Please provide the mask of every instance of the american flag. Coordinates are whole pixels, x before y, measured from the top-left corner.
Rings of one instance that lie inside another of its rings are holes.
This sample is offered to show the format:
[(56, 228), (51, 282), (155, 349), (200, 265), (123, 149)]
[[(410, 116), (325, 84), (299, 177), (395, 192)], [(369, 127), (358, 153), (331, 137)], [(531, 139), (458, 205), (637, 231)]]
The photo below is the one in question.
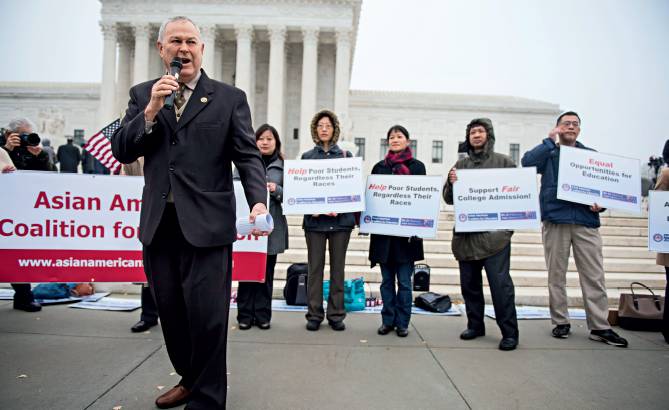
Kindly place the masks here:
[(113, 134), (120, 126), (120, 118), (112, 122), (90, 138), (83, 148), (87, 151), (113, 173), (117, 171), (121, 165), (112, 155), (111, 144), (111, 138)]

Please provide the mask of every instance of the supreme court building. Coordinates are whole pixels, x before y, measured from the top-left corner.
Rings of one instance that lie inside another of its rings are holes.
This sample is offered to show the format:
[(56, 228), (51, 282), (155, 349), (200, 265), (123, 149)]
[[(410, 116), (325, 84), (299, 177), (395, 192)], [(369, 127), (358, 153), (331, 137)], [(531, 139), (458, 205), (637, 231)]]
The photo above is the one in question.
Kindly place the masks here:
[(129, 89), (132, 85), (163, 75), (164, 69), (155, 47), (160, 24), (169, 17), (183, 13), (198, 23), (205, 46), (203, 68), (210, 77), (239, 87), (247, 93), (255, 127), (267, 122), (276, 127), (282, 137), (286, 158), (294, 158), (313, 146), (309, 128), (310, 120), (317, 110), (325, 108), (335, 111), (343, 124), (340, 145), (363, 157), (368, 171), (386, 152), (385, 138), (387, 129), (393, 124), (402, 124), (409, 130), (416, 157), (425, 163), (429, 174), (444, 174), (457, 158), (458, 143), (464, 139), (465, 126), (472, 118), (485, 116), (493, 120), (497, 137), (496, 151), (509, 154), (517, 161), (522, 152), (537, 144), (553, 125), (560, 108), (555, 104), (516, 97), (396, 92), (391, 90), (350, 90), (350, 78), (361, 11), (362, 0), (183, 0), (166, 3), (155, 0), (100, 0), (102, 4), (100, 27), (104, 40), (101, 84), (81, 83), (0, 83), (0, 121), (4, 126), (12, 117), (23, 115), (35, 120), (40, 135), (51, 137), (54, 147), (63, 143), (65, 135), (82, 134), (87, 138), (119, 116), (127, 106)]

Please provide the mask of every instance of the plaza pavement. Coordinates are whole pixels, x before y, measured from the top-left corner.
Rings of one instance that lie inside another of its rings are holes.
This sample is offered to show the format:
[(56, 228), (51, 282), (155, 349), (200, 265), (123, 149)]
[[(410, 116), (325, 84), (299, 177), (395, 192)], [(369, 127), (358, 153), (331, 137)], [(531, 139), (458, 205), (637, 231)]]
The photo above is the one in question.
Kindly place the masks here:
[[(667, 409), (669, 385), (669, 347), (658, 333), (618, 331), (631, 342), (627, 350), (589, 341), (584, 321), (574, 321), (572, 337), (564, 341), (550, 337), (550, 322), (545, 320), (520, 321), (520, 347), (514, 352), (502, 352), (497, 349), (500, 334), (493, 320), (487, 319), (487, 336), (473, 341), (463, 342), (457, 337), (467, 324), (464, 317), (413, 316), (409, 337), (402, 339), (392, 334), (380, 336), (375, 333), (381, 319), (375, 314), (351, 314), (346, 318), (347, 331), (335, 332), (325, 325), (319, 332), (306, 332), (303, 314), (295, 312), (274, 312), (271, 330), (237, 330), (232, 309), (228, 348), (229, 393), (227, 409), (522, 409)], [(30, 314), (13, 310), (11, 301), (0, 301), (0, 409), (154, 409), (155, 397), (178, 382), (168, 359), (159, 326), (141, 334), (132, 334), (128, 329), (138, 318), (138, 311), (127, 313), (71, 309), (64, 305), (45, 307), (42, 312)]]

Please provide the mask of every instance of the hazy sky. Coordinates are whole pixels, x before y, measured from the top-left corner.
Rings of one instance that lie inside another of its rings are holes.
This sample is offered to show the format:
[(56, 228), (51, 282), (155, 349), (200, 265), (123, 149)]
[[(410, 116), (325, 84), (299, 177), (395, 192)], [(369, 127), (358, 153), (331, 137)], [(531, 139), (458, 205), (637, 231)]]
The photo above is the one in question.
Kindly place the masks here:
[[(518, 96), (556, 103), (563, 109), (572, 109), (580, 112), (583, 122), (581, 141), (601, 151), (639, 158), (645, 162), (650, 154), (659, 155), (669, 132), (669, 0), (416, 0), (411, 2), (398, 0), (364, 0), (351, 81), (351, 88)], [(6, 61), (0, 68), (0, 81), (54, 81), (99, 82), (101, 77), (102, 36), (99, 28), (100, 4), (98, 0), (0, 0), (0, 15), (3, 19), (0, 50)]]

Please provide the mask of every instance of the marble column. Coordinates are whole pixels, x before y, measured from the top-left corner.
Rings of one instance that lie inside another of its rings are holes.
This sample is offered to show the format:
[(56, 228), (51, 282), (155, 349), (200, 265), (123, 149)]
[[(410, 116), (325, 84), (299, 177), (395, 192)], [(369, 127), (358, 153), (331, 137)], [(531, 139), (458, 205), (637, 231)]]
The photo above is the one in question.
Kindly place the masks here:
[(134, 85), (149, 80), (149, 54), (150, 28), (150, 24), (135, 24), (133, 27), (135, 39), (134, 70), (133, 79)]
[(300, 154), (314, 147), (310, 129), (310, 123), (313, 116), (316, 112), (317, 94), (317, 75), (318, 53), (318, 45), (319, 29), (315, 27), (305, 27), (302, 29), (303, 39), (303, 52), (302, 75), (300, 113), (300, 129), (299, 134)]
[(272, 26), (268, 28), (270, 39), (269, 74), (268, 81), (267, 122), (275, 127), (282, 137), (285, 133), (283, 128), (284, 110), (284, 93), (285, 71), (285, 50), (286, 26)]
[(346, 140), (350, 138), (349, 134), (351, 127), (351, 120), (348, 112), (349, 108), (349, 95), (350, 79), (351, 57), (351, 29), (338, 29), (336, 32), (336, 59), (335, 78), (334, 109), (340, 120), (342, 132), (342, 140)]
[(253, 114), (253, 108), (252, 104), (253, 100), (253, 93), (251, 88), (252, 51), (253, 27), (249, 25), (242, 25), (240, 26), (235, 26), (235, 30), (237, 43), (236, 69), (235, 72), (235, 87), (242, 89), (245, 93)]
[(122, 112), (127, 107), (127, 103), (129, 99), (129, 89), (131, 85), (131, 69), (132, 37), (126, 32), (119, 32), (118, 39), (119, 50), (118, 55), (118, 65), (116, 93), (116, 104), (115, 108), (117, 112)]
[(215, 78), (215, 70), (216, 26), (214, 25), (199, 26), (203, 43), (204, 41), (204, 50), (202, 63), (202, 67), (209, 77)]
[[(214, 45), (214, 72), (212, 73), (215, 79), (219, 81), (223, 81), (223, 38), (218, 38)], [(212, 52), (211, 48), (209, 51)]]
[(117, 118), (115, 105), (116, 99), (116, 64), (117, 30), (115, 24), (109, 23), (101, 23), (101, 28), (103, 35), (103, 53), (102, 78), (100, 92), (100, 106), (98, 116), (98, 126), (102, 127)]

